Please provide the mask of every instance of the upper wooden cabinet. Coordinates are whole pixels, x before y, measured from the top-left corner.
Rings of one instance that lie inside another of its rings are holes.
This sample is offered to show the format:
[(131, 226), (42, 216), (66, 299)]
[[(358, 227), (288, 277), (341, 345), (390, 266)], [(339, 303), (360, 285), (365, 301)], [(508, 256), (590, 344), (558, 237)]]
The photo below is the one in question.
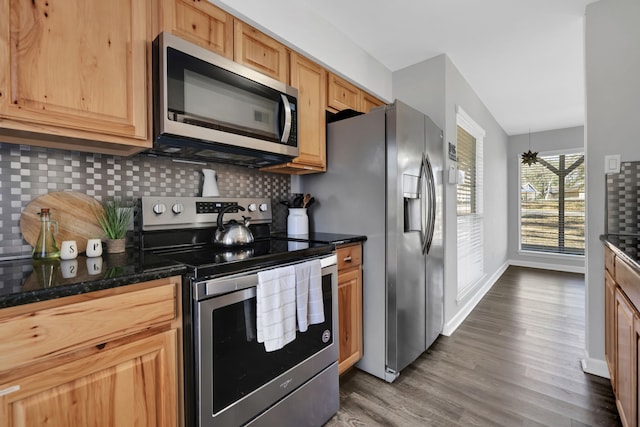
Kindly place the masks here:
[(291, 52), (291, 81), (290, 85), (298, 89), (298, 132), (299, 156), (286, 164), (268, 167), (261, 169), (266, 171), (295, 174), (305, 174), (326, 171), (326, 137), (325, 114), (324, 106), (326, 102), (326, 73), (325, 69), (300, 55)]
[(275, 79), (285, 83), (289, 83), (289, 58), (288, 49), (282, 44), (272, 38), (243, 22), (236, 19), (234, 21), (234, 53), (233, 57), (234, 61), (243, 64)]
[(160, 9), (160, 30), (169, 32), (233, 60), (233, 16), (205, 0), (161, 0), (163, 5)]
[(130, 1), (126, 0), (101, 1), (91, 0), (42, 1), (0, 0), (0, 86), (0, 132), (3, 142), (20, 143), (111, 154), (132, 154), (150, 146), (149, 92), (147, 88), (150, 32), (151, 0)]
[(374, 108), (381, 105), (384, 105), (385, 103), (377, 98), (363, 91), (361, 102), (361, 111), (365, 113), (369, 112)]
[(329, 110), (340, 111), (347, 109), (352, 109), (358, 111), (367, 113), (375, 106), (383, 105), (384, 103), (371, 95), (345, 80), (330, 72), (329, 74), (327, 105)]

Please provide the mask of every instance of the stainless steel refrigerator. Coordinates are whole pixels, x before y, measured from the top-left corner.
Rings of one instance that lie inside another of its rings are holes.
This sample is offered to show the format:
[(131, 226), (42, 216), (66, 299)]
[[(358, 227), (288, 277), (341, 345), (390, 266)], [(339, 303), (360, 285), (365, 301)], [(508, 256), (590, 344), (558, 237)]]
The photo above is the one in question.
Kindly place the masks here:
[(428, 116), (399, 101), (369, 113), (330, 123), (327, 132), (327, 173), (305, 176), (302, 180), (303, 190), (315, 197), (316, 202), (309, 213), (311, 231), (367, 235), (367, 241), (363, 245), (363, 356), (357, 367), (389, 382), (394, 381), (402, 370), (416, 359), (435, 341), (443, 328), (443, 218), (442, 214), (443, 160), (443, 133)]

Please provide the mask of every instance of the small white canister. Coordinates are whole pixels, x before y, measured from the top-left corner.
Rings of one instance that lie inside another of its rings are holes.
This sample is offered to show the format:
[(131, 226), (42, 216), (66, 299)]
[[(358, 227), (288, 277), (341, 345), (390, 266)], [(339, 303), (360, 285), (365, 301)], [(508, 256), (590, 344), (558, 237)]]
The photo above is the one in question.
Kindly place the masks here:
[(291, 236), (308, 236), (309, 232), (309, 222), (306, 208), (289, 208), (289, 214), (287, 220), (287, 234)]

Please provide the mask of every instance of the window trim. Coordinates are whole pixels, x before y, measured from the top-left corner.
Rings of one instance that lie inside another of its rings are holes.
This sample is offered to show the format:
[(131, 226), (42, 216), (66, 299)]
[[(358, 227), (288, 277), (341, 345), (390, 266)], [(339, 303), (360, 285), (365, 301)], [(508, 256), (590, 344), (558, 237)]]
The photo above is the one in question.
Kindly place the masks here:
[(486, 136), (486, 131), (460, 106), (456, 104), (456, 145), (458, 140), (457, 131), (457, 127), (459, 126), (474, 137), (477, 145), (481, 148), (476, 151), (481, 160), (481, 165), (475, 169), (479, 175), (479, 179), (480, 183), (477, 187), (478, 201), (477, 199), (476, 213), (466, 216), (476, 218), (481, 221), (480, 234), (480, 246), (482, 249), (480, 263), (481, 261), (479, 276), (473, 282), (461, 284), (460, 280), (459, 269), (461, 262), (459, 247), (459, 235), (457, 227), (458, 222), (462, 216), (456, 215), (456, 256), (457, 266), (456, 301), (460, 302), (469, 296), (474, 294), (476, 289), (483, 284), (486, 276), (484, 268), (485, 261), (484, 248), (484, 229), (485, 225), (484, 212), (484, 140)]

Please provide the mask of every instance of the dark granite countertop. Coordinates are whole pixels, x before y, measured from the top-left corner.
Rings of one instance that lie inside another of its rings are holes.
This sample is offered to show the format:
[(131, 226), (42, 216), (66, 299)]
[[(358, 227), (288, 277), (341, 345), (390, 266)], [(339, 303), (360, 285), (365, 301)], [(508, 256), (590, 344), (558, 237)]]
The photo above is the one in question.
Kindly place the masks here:
[[(0, 309), (25, 304), (69, 296), (177, 275), (183, 275), (187, 269), (183, 264), (150, 254), (141, 254), (139, 250), (129, 249), (123, 254), (103, 254), (102, 257), (92, 258), (81, 256), (73, 260), (59, 260), (52, 262), (36, 262), (29, 258), (4, 261), (0, 261)], [(329, 233), (311, 233), (308, 238), (293, 238), (284, 233), (273, 233), (278, 237), (285, 237), (290, 240), (304, 241), (339, 245), (366, 241), (366, 236)]]
[(131, 249), (122, 254), (103, 254), (102, 257), (90, 258), (80, 256), (73, 260), (59, 260), (51, 262), (36, 262), (31, 259), (20, 259), (0, 262), (0, 309), (25, 304), (85, 293), (146, 281), (184, 274), (187, 269), (181, 264), (149, 254), (142, 255), (139, 251)]
[(608, 234), (600, 236), (601, 241), (609, 245), (616, 254), (620, 256), (628, 262), (633, 267), (640, 272), (640, 235), (629, 235)]
[(363, 235), (356, 235), (332, 233), (320, 232), (312, 232), (306, 237), (293, 235), (289, 235), (285, 232), (279, 232), (272, 235), (279, 237), (285, 237), (292, 240), (305, 241), (320, 243), (326, 243), (338, 245), (367, 241), (367, 237)]

